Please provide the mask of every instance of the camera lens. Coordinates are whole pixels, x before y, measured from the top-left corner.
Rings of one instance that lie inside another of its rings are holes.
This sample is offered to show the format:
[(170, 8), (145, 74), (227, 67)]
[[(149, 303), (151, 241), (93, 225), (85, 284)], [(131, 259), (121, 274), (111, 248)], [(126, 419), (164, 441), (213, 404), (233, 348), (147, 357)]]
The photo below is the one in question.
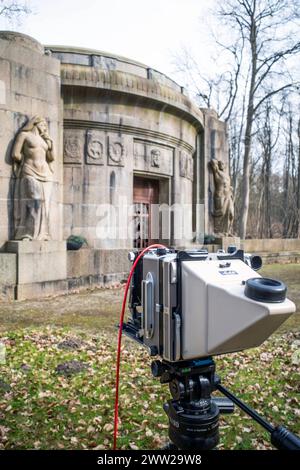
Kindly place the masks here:
[(259, 278), (252, 278), (247, 280), (245, 284), (245, 288), (244, 292), (246, 297), (256, 301), (270, 303), (277, 303), (285, 301), (287, 289), (285, 284), (278, 280), (267, 278), (257, 277)]

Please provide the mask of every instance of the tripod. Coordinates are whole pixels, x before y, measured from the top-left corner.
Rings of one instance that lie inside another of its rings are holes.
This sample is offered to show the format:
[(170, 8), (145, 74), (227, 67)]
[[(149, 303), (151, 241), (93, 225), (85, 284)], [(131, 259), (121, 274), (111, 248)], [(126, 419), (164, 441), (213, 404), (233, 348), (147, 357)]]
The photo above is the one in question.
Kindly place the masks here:
[[(282, 426), (274, 427), (269, 423), (254, 410), (240, 400), (222, 385), (220, 379), (215, 373), (215, 362), (211, 358), (171, 363), (166, 361), (152, 361), (151, 369), (154, 377), (159, 377), (162, 384), (169, 383), (169, 389), (173, 398), (163, 405), (169, 420), (169, 437), (171, 442), (167, 448), (185, 450), (210, 450), (216, 448), (219, 442), (219, 420), (220, 414), (233, 413), (235, 404), (250, 416), (271, 434), (271, 442), (277, 449), (294, 450), (300, 450), (300, 438)], [(226, 398), (211, 397), (211, 393), (218, 389)]]

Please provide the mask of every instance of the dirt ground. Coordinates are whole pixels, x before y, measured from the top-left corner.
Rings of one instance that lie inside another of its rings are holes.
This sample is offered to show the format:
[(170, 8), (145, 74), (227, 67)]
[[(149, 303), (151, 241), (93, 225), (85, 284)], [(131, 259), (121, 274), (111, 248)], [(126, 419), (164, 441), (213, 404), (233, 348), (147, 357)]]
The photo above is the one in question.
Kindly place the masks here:
[(78, 328), (84, 330), (96, 331), (103, 328), (113, 329), (119, 318), (124, 287), (110, 289), (96, 289), (82, 292), (35, 300), (7, 302), (0, 302), (0, 331), (31, 326), (53, 326)]

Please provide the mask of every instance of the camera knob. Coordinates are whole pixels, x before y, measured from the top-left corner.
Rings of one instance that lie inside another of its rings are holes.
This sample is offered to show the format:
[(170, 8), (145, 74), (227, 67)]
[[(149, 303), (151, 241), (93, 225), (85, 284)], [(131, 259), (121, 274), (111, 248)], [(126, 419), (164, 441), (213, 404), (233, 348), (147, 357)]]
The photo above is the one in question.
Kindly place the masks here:
[(161, 361), (157, 360), (155, 361), (153, 361), (151, 365), (151, 371), (153, 376), (156, 377), (160, 377), (163, 373), (165, 369)]

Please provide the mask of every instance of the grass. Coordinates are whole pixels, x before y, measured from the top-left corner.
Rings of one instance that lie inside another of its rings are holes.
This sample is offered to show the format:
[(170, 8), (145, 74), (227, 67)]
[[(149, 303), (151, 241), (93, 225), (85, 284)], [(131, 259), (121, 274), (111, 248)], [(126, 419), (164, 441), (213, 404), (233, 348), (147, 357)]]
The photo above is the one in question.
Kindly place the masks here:
[[(116, 334), (113, 328), (119, 316), (122, 293), (121, 289), (111, 290), (99, 290), (33, 302), (1, 303), (0, 308), (1, 329), (0, 339), (6, 348), (6, 364), (0, 365), (0, 449), (111, 449), (114, 393), (114, 368), (116, 345)], [(289, 320), (259, 348), (215, 358), (218, 372), (222, 379), (223, 384), (275, 423), (283, 424), (296, 433), (300, 433), (299, 378), (299, 366), (295, 361), (295, 354), (300, 345), (299, 315)], [(167, 441), (167, 418), (161, 406), (169, 397), (168, 386), (152, 378), (149, 368), (151, 361), (145, 350), (124, 339), (121, 379), (120, 414), (121, 422), (118, 443), (119, 447), (126, 449), (150, 449), (161, 448)], [(271, 448), (268, 436), (261, 428), (236, 409), (235, 414), (221, 417), (220, 448), (230, 449)], [(282, 279), (288, 283), (290, 296), (300, 309), (300, 297), (299, 293), (300, 265), (274, 265), (264, 267), (264, 275)], [(56, 372), (57, 366), (71, 360), (81, 361), (87, 367), (81, 372), (68, 377)], [(79, 348), (70, 350), (60, 348), (62, 341), (77, 337)]]

